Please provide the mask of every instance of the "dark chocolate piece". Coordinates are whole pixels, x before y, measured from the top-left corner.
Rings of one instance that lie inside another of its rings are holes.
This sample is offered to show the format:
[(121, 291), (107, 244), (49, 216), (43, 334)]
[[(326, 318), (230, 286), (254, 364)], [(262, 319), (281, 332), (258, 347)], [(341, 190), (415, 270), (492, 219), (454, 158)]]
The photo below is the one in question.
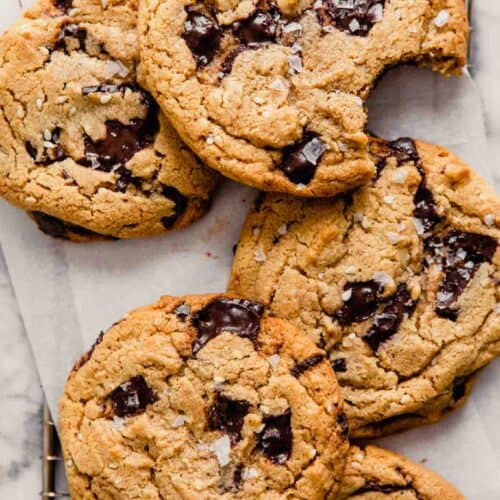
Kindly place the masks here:
[(117, 416), (122, 417), (126, 417), (140, 414), (146, 410), (147, 405), (156, 402), (158, 398), (150, 388), (143, 377), (140, 375), (132, 378), (114, 389), (109, 396), (114, 404), (114, 410)]
[(365, 342), (369, 345), (375, 353), (380, 345), (394, 335), (398, 330), (403, 320), (405, 315), (411, 315), (415, 308), (416, 304), (412, 299), (405, 284), (401, 284), (394, 295), (390, 299), (383, 312), (375, 316), (374, 322), (367, 334), (362, 337)]
[(342, 373), (347, 372), (346, 358), (338, 358), (334, 360), (331, 360), (331, 364), (333, 369), (336, 373)]
[(187, 18), (184, 25), (184, 31), (183, 38), (190, 49), (198, 66), (205, 66), (211, 62), (216, 52), (219, 47), (223, 32), (216, 19), (191, 9), (187, 9)]
[(436, 313), (441, 317), (455, 321), (459, 313), (457, 302), (458, 299), (472, 279), (482, 263), (491, 261), (496, 251), (498, 243), (494, 238), (486, 235), (456, 231), (452, 231), (441, 240), (436, 236), (427, 247), (441, 254), (443, 267), (445, 275), (439, 287), (437, 295)]
[(68, 43), (71, 40), (75, 40), (76, 42), (75, 48), (79, 50), (85, 50), (86, 46), (87, 35), (87, 31), (85, 28), (81, 27), (76, 24), (69, 23), (62, 26), (61, 30), (58, 35), (54, 48), (66, 51), (73, 49), (72, 44)]
[(421, 222), (423, 230), (425, 233), (430, 231), (441, 221), (433, 195), (426, 185), (424, 177), (414, 197), (415, 208), (414, 211), (414, 217)]
[(234, 299), (222, 297), (216, 299), (210, 303), (201, 310), (194, 314), (192, 320), (193, 324), (198, 331), (198, 337), (193, 344), (193, 354), (195, 354), (209, 341), (223, 332), (230, 332), (242, 337), (250, 339), (255, 345), (260, 327), (260, 321), (265, 307), (260, 303), (242, 299)]
[(275, 8), (274, 11), (268, 10), (269, 11), (258, 10), (250, 17), (233, 25), (234, 32), (241, 42), (248, 45), (253, 44), (258, 44), (275, 41), (278, 33), (279, 19), (279, 14)]
[(468, 377), (463, 376), (465, 377), (459, 377), (454, 380), (453, 385), (452, 392), (452, 396), (454, 401), (457, 402), (465, 396), (466, 392), (466, 386), (468, 379)]
[(279, 167), (290, 181), (296, 184), (308, 184), (313, 178), (321, 158), (327, 148), (324, 142), (315, 134), (311, 132), (306, 132), (302, 140), (295, 144), (288, 146), (283, 149), (283, 155)]
[(366, 37), (373, 27), (382, 17), (385, 0), (325, 0), (314, 4), (320, 23), (324, 24), (331, 25), (342, 31), (352, 35)]
[(235, 444), (241, 439), (241, 431), (244, 421), (244, 419), (248, 412), (250, 406), (250, 402), (239, 400), (233, 400), (221, 394), (217, 394), (216, 399), (209, 411), (208, 420), (210, 430), (219, 430), (228, 434), (232, 443)]
[(82, 236), (101, 236), (94, 232), (87, 229), (62, 220), (39, 211), (33, 211), (31, 213), (39, 229), (44, 233), (52, 237), (62, 239), (68, 239), (70, 233), (76, 234)]
[(337, 421), (337, 422), (341, 428), (342, 435), (343, 439), (347, 439), (349, 435), (349, 427), (347, 418), (346, 413), (342, 412), (338, 414)]
[(414, 141), (410, 138), (400, 138), (390, 142), (389, 145), (392, 149), (396, 155), (397, 159), (399, 165), (409, 162), (419, 163), (420, 157)]
[(310, 368), (320, 363), (326, 357), (322, 354), (318, 354), (310, 357), (300, 362), (298, 362), (291, 368), (291, 373), (294, 377), (298, 377)]
[(351, 292), (350, 297), (346, 300), (341, 308), (334, 313), (335, 319), (343, 326), (361, 322), (372, 316), (375, 312), (378, 305), (378, 294), (381, 288), (380, 284), (372, 279), (368, 281), (353, 283), (347, 283), (344, 288), (344, 292)]
[(55, 6), (60, 10), (66, 14), (73, 5), (73, 1), (71, 0), (55, 0)]
[(179, 218), (185, 211), (188, 204), (188, 200), (186, 196), (185, 196), (172, 186), (164, 186), (162, 191), (164, 196), (172, 200), (175, 204), (174, 208), (174, 212), (171, 216), (166, 216), (161, 219), (162, 223), (167, 230), (173, 227)]
[(53, 163), (64, 160), (67, 156), (63, 148), (58, 143), (60, 137), (61, 129), (57, 127), (50, 131), (50, 137), (45, 136), (46, 132), (44, 132), (44, 146), (40, 153), (29, 141), (25, 143), (26, 150), (33, 160), (36, 165), (40, 165), (47, 166)]
[(257, 448), (269, 459), (276, 464), (282, 465), (287, 461), (291, 454), (293, 439), (291, 425), (291, 411), (289, 408), (284, 414), (272, 416), (266, 416), (263, 420), (264, 428), (257, 436)]

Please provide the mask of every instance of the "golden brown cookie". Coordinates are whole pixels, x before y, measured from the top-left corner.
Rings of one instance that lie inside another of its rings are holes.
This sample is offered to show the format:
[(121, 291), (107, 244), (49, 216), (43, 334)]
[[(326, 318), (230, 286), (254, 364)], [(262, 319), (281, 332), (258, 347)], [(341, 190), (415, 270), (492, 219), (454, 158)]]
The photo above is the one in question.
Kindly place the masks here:
[(436, 473), (400, 455), (384, 449), (372, 446), (364, 448), (353, 446), (350, 450), (344, 480), (337, 499), (342, 500), (465, 500), (464, 496), (453, 486)]
[(98, 339), (95, 346), (76, 365), (67, 382), (60, 407), (60, 430), (70, 491), (73, 499), (110, 498), (130, 499), (189, 498), (217, 499), (248, 498), (334, 498), (342, 480), (348, 448), (346, 419), (342, 409), (342, 399), (333, 370), (320, 349), (288, 322), (267, 315), (262, 304), (225, 295), (164, 297), (157, 303), (131, 312)]
[(118, 238), (152, 235), (190, 224), (206, 211), (215, 182), (214, 174), (202, 165), (182, 142), (153, 99), (136, 81), (136, 67), (138, 63), (137, 20), (137, 4), (135, 0), (112, 0), (103, 4), (98, 0), (57, 0), (55, 4), (41, 0), (0, 38), (0, 105), (3, 112), (0, 117), (0, 196), (30, 212), (41, 213), (88, 232)]
[(302, 200), (279, 194), (262, 195), (247, 218), (235, 256), (229, 290), (265, 303), (273, 314), (286, 318), (308, 334), (318, 346), (325, 348), (342, 387), (353, 437), (370, 437), (438, 419), (463, 402), (470, 389), (473, 374), (500, 353), (500, 252), (498, 248), (500, 217), (500, 201), (490, 186), (459, 158), (443, 148), (409, 139), (400, 139), (391, 143), (373, 139), (369, 148), (379, 174), (370, 184), (334, 200)]
[(187, 144), (211, 167), (231, 178), (267, 191), (285, 192), (308, 197), (331, 196), (366, 183), (376, 171), (367, 151), (368, 138), (365, 133), (366, 113), (363, 102), (378, 78), (390, 66), (411, 62), (430, 67), (446, 75), (459, 73), (465, 64), (468, 30), (464, 0), (282, 0), (208, 1), (182, 0), (144, 0), (140, 6), (139, 26), (141, 49), (140, 79), (153, 94)]

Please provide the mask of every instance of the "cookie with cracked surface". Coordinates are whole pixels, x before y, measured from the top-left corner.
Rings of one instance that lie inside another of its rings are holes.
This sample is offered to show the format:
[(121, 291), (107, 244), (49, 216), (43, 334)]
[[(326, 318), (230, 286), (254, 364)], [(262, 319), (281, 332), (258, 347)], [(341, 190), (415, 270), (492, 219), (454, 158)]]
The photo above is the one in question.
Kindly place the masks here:
[(340, 500), (354, 499), (387, 500), (391, 499), (406, 500), (465, 500), (465, 498), (457, 489), (436, 473), (396, 453), (370, 445), (363, 449), (353, 445), (350, 450), (344, 480), (338, 498)]
[(151, 96), (136, 82), (136, 69), (138, 62), (136, 0), (119, 0), (107, 3), (104, 9), (97, 0), (78, 0), (52, 3), (42, 0), (0, 38), (0, 132), (0, 196), (30, 212), (61, 220), (65, 224), (83, 229), (72, 233), (77, 241), (88, 240), (88, 234), (119, 238), (147, 236), (188, 225), (208, 210), (210, 196), (215, 184), (215, 174), (199, 162), (180, 139)]
[(472, 375), (500, 353), (500, 252), (498, 248), (500, 233), (500, 201), (491, 187), (466, 164), (444, 148), (404, 138), (391, 143), (373, 139), (370, 145), (371, 154), (378, 168), (378, 176), (369, 184), (341, 198), (329, 200), (304, 200), (277, 194), (261, 196), (247, 218), (235, 256), (229, 290), (265, 303), (273, 314), (287, 318), (327, 351), (344, 393), (346, 409), (353, 437), (367, 437), (389, 433), (405, 427), (436, 420), (461, 404), (469, 392)]
[(139, 26), (141, 47), (140, 79), (158, 100), (184, 140), (211, 167), (236, 180), (267, 191), (284, 192), (306, 197), (328, 197), (366, 183), (376, 171), (367, 151), (366, 116), (363, 101), (382, 72), (395, 64), (413, 62), (429, 66), (446, 75), (460, 72), (466, 61), (468, 29), (464, 0), (413, 0), (355, 0), (347, 2), (336, 0), (248, 0), (244, 1), (146, 0), (140, 4)]
[(225, 295), (163, 297), (159, 302), (132, 312), (99, 337), (94, 347), (76, 365), (67, 382), (60, 407), (60, 430), (72, 498), (278, 498), (331, 498), (339, 489), (348, 451), (347, 428), (340, 392), (333, 370), (320, 349), (287, 321), (267, 316), (262, 304)]

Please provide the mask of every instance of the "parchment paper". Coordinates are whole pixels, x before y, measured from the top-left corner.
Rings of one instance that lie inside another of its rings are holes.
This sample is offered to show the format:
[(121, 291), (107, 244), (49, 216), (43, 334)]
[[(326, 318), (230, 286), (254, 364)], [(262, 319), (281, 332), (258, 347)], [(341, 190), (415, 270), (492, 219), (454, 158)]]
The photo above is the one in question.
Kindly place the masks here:
[[(199, 222), (184, 231), (149, 239), (77, 245), (54, 240), (40, 233), (24, 213), (1, 200), (0, 205), (0, 241), (33, 350), (43, 386), (53, 414), (57, 416), (57, 404), (67, 374), (75, 360), (94, 341), (98, 334), (129, 310), (156, 300), (160, 295), (223, 291), (226, 286), (232, 258), (232, 246), (236, 242), (247, 210), (255, 195), (255, 190), (226, 181), (218, 192), (211, 212)], [(491, 180), (481, 104), (476, 87), (469, 77), (445, 79), (426, 71), (413, 68), (398, 68), (385, 77), (370, 99), (370, 130), (390, 139), (406, 135), (445, 145), (463, 157), (485, 176)], [(404, 453), (416, 460), (425, 460), (427, 465), (444, 475), (472, 499), (500, 500), (500, 399), (498, 395), (500, 365), (497, 361), (484, 370), (466, 407), (438, 424), (418, 429), (381, 440), (386, 446)]]

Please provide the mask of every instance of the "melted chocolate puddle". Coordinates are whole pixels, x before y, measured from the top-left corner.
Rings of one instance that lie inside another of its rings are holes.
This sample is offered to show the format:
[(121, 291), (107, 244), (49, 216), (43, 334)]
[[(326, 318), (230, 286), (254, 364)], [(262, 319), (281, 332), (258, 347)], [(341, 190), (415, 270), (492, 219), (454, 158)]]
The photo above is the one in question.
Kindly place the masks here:
[(396, 292), (391, 298), (381, 314), (376, 315), (372, 326), (367, 334), (363, 336), (363, 340), (376, 352), (380, 345), (394, 335), (398, 330), (405, 316), (413, 314), (416, 304), (412, 299), (405, 284), (400, 284)]
[(445, 273), (437, 294), (436, 313), (441, 317), (455, 321), (460, 313), (457, 303), (458, 299), (472, 279), (482, 263), (491, 262), (497, 248), (498, 243), (494, 238), (480, 234), (457, 231), (452, 231), (442, 238), (437, 236), (429, 240), (427, 244), (427, 249), (433, 252), (435, 256), (441, 257), (444, 273)]
[(211, 340), (223, 332), (228, 332), (249, 339), (256, 345), (258, 335), (260, 328), (260, 321), (264, 311), (264, 306), (260, 303), (242, 299), (232, 299), (223, 297), (216, 299), (192, 316), (192, 322), (198, 333), (198, 337), (193, 344), (193, 354), (195, 354), (206, 344)]
[(313, 178), (322, 156), (327, 148), (324, 142), (315, 134), (311, 132), (306, 132), (301, 141), (295, 144), (288, 146), (283, 149), (283, 155), (279, 167), (290, 181), (296, 184), (308, 184)]
[(378, 295), (381, 290), (381, 285), (377, 282), (373, 280), (354, 283), (347, 283), (344, 288), (344, 292), (350, 292), (349, 298), (345, 300), (343, 306), (333, 314), (335, 318), (342, 326), (346, 326), (364, 321), (371, 317), (376, 311), (378, 304)]
[(282, 465), (287, 461), (291, 454), (292, 445), (291, 412), (289, 408), (284, 414), (273, 416), (266, 416), (263, 420), (264, 428), (257, 436), (258, 440), (257, 447), (264, 455), (274, 463)]
[(219, 430), (228, 434), (232, 443), (235, 444), (241, 439), (241, 431), (244, 421), (244, 419), (248, 412), (250, 406), (250, 402), (239, 400), (234, 400), (218, 393), (214, 405), (210, 408), (208, 417), (209, 427), (212, 430)]

